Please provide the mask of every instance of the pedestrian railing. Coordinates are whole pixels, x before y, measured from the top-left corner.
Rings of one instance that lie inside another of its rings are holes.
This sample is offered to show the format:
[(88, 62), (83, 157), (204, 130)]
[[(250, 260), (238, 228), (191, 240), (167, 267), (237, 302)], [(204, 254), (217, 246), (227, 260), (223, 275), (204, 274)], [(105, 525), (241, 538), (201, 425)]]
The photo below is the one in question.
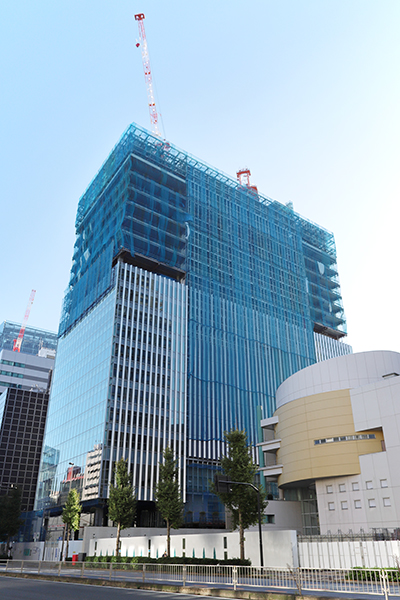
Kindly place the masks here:
[(69, 576), (114, 581), (129, 581), (133, 583), (156, 583), (169, 585), (242, 589), (256, 588), (260, 591), (281, 591), (298, 593), (309, 592), (329, 592), (333, 593), (382, 595), (387, 599), (391, 596), (400, 596), (400, 573), (398, 569), (312, 569), (296, 568), (278, 569), (263, 567), (212, 565), (172, 564), (116, 562), (59, 562), (23, 560), (1, 560), (0, 565), (0, 573), (25, 573), (58, 576)]

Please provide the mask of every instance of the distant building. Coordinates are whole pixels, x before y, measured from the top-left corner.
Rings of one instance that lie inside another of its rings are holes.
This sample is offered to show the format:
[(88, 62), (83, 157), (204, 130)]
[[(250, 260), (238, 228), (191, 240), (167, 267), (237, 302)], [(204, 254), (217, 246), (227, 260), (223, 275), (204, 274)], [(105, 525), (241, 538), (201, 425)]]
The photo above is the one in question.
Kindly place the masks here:
[(376, 351), (343, 356), (310, 366), (289, 377), (277, 390), (277, 410), (272, 417), (261, 421), (264, 440), (260, 445), (264, 455), (263, 473), (268, 490), (283, 500), (298, 500), (301, 504), (304, 534), (344, 533), (399, 528), (400, 521), (400, 353)]
[[(21, 348), (21, 352), (29, 355), (37, 356), (42, 347), (55, 351), (57, 347), (57, 333), (29, 326), (26, 326)], [(0, 351), (1, 349), (13, 351), (14, 340), (17, 339), (21, 328), (21, 324), (16, 323), (9, 321), (4, 321), (0, 323)]]
[[(0, 350), (0, 489), (4, 492), (12, 485), (16, 485), (22, 490), (22, 510), (27, 511), (33, 510), (48, 404), (51, 381), (54, 365), (55, 349), (42, 347), (39, 351), (40, 356), (24, 352), (15, 352), (5, 347)], [(0, 330), (0, 342), (6, 346), (10, 346), (10, 341), (14, 334), (18, 335), (20, 327), (3, 321)], [(43, 334), (42, 330), (35, 330), (35, 335), (30, 335), (28, 344), (21, 347), (34, 351), (43, 340), (43, 336), (34, 338), (38, 331)], [(54, 333), (45, 341), (52, 344)]]
[[(0, 393), (8, 388), (30, 390), (45, 390), (48, 388), (52, 370), (54, 369), (54, 360), (55, 354), (54, 350), (46, 352), (45, 356), (35, 356), (30, 354), (14, 352), (10, 350), (0, 350)], [(47, 357), (52, 355), (52, 359)]]
[(16, 485), (22, 492), (21, 508), (24, 512), (33, 510), (44, 432), (49, 396), (49, 390), (44, 391), (8, 388), (0, 396), (0, 488), (3, 493), (12, 485)]
[[(138, 513), (151, 510), (163, 450), (170, 445), (179, 463), (181, 490), (194, 523), (219, 521), (225, 512), (208, 485), (225, 450), (224, 432), (235, 427), (246, 430), (250, 445), (258, 443), (260, 409), (265, 417), (274, 414), (276, 389), (287, 377), (318, 360), (318, 343), (326, 356), (351, 351), (342, 341), (346, 333), (333, 234), (295, 213), (292, 209), (263, 195), (132, 124), (121, 138), (79, 202), (76, 220), (76, 238), (69, 283), (64, 299), (60, 323), (57, 357), (46, 431), (46, 445), (60, 452), (56, 474), (43, 463), (41, 476), (45, 482), (53, 478), (51, 490), (38, 489), (37, 508), (61, 502), (71, 463), (80, 468), (90, 508), (97, 504), (97, 522), (102, 522), (115, 462), (122, 456), (128, 460), (138, 499)], [(321, 344), (326, 336), (333, 341), (328, 345)], [(84, 474), (85, 464), (93, 473)]]

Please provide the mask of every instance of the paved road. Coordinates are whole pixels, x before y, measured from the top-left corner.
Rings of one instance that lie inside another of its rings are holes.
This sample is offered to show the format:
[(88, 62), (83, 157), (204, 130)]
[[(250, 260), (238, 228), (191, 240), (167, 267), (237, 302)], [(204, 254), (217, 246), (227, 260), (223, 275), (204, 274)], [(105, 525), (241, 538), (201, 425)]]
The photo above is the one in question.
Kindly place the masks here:
[(167, 600), (177, 600), (194, 599), (198, 600), (200, 596), (196, 596), (185, 594), (178, 594), (162, 592), (130, 589), (125, 589), (86, 585), (77, 583), (53, 582), (42, 581), (30, 579), (29, 580), (10, 577), (0, 577), (0, 598), (7, 600), (124, 600)]
[[(87, 585), (78, 583), (54, 582), (49, 582), (41, 580), (16, 578), (12, 577), (0, 577), (0, 598), (6, 600), (136, 600), (199, 600), (199, 596), (189, 594), (144, 590), (114, 588), (97, 585)], [(352, 594), (328, 592), (308, 592), (304, 595), (325, 598), (360, 600), (382, 600), (382, 595), (366, 594)], [(296, 590), (277, 590), (269, 589), (269, 593), (296, 593)], [(209, 600), (221, 600), (215, 598), (210, 595)], [(390, 600), (400, 596), (389, 596)]]

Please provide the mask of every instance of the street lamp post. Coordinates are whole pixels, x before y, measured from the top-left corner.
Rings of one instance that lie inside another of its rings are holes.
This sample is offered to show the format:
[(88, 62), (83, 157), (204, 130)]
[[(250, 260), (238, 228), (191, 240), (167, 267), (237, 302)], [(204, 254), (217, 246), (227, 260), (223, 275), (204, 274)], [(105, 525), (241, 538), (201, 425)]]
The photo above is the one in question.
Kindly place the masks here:
[(225, 478), (225, 476), (215, 475), (215, 486), (218, 492), (226, 493), (230, 491), (229, 486), (232, 485), (243, 485), (251, 487), (257, 494), (258, 516), (259, 541), (260, 557), (260, 564), (262, 568), (264, 566), (263, 555), (262, 533), (261, 522), (261, 514), (260, 493), (259, 489), (251, 483), (245, 482), (240, 482), (230, 481)]

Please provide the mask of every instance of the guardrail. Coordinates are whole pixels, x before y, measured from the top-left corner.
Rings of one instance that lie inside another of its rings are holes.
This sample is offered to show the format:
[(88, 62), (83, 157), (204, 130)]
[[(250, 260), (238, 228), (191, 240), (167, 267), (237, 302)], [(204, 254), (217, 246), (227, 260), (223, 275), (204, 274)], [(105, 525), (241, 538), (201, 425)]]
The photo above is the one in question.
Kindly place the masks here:
[(128, 581), (134, 583), (154, 583), (179, 586), (228, 588), (239, 589), (252, 589), (256, 588), (260, 591), (311, 592), (329, 592), (334, 593), (382, 595), (387, 599), (391, 596), (400, 596), (400, 572), (396, 569), (308, 569), (298, 568), (276, 569), (265, 567), (259, 567), (212, 565), (185, 565), (148, 563), (144, 564), (121, 562), (81, 562), (77, 563), (41, 561), (1, 560), (0, 565), (0, 573), (24, 573), (48, 575), (61, 577), (65, 576), (114, 581)]

